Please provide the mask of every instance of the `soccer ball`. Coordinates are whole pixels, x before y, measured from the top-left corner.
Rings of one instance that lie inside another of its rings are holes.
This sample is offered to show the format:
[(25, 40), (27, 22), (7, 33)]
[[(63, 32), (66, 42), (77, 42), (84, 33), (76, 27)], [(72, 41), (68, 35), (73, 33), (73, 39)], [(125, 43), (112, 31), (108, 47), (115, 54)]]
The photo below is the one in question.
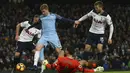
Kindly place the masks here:
[(16, 70), (21, 71), (19, 72), (23, 72), (25, 70), (26, 66), (22, 63), (18, 63), (16, 66)]

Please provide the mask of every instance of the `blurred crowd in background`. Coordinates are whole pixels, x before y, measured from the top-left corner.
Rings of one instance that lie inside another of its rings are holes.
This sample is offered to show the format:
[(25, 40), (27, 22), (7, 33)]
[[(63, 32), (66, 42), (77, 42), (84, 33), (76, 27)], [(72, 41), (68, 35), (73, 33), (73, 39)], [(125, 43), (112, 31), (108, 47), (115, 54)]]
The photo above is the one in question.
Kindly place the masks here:
[[(130, 69), (130, 16), (130, 5), (121, 5), (117, 4), (115, 5), (106, 5), (105, 10), (109, 13), (112, 18), (112, 19), (114, 26), (113, 43), (112, 45), (108, 45), (107, 42), (108, 37), (109, 33), (109, 26), (106, 26), (106, 32), (104, 37), (105, 39), (104, 46), (104, 50), (103, 65), (105, 69), (105, 70), (114, 69), (119, 69), (126, 70)], [(15, 28), (17, 24), (27, 19), (30, 20), (36, 14), (40, 14), (39, 5), (40, 4), (37, 4), (33, 6), (28, 6), (24, 4), (5, 4), (0, 6), (0, 64), (1, 70), (4, 69), (6, 70), (7, 69), (11, 68), (12, 63), (16, 47), (15, 34)], [(75, 55), (74, 53), (75, 58), (83, 57), (81, 55), (83, 51), (85, 42), (88, 34), (88, 31), (91, 25), (91, 18), (86, 20), (76, 29), (73, 28), (73, 24), (61, 22), (59, 20), (57, 23), (57, 31), (61, 41), (63, 48), (63, 49), (67, 47), (65, 46), (73, 46), (75, 50)], [(49, 4), (50, 10), (50, 11), (58, 14), (67, 18), (70, 18), (76, 20), (87, 13), (91, 10), (93, 9), (93, 5), (81, 4), (83, 5), (77, 4)], [(28, 52), (23, 52), (23, 56), (22, 60), (25, 61), (26, 61), (27, 64), (32, 64), (33, 62), (33, 55), (29, 55)], [(52, 53), (51, 56), (48, 56), (49, 59), (55, 59), (54, 55), (56, 54)], [(95, 49), (96, 49), (96, 47), (94, 43), (92, 48)], [(90, 59), (97, 59), (92, 56)], [(96, 53), (97, 51), (93, 52)]]

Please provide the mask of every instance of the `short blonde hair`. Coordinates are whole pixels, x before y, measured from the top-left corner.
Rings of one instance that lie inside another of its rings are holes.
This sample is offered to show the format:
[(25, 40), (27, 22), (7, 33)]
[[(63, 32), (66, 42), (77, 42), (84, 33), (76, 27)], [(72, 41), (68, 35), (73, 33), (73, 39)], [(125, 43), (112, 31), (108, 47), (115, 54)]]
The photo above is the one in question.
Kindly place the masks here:
[(103, 7), (104, 6), (102, 1), (96, 1), (94, 4), (94, 6), (99, 5), (101, 7)]
[(45, 10), (49, 10), (49, 8), (47, 4), (43, 4), (40, 6), (40, 10), (47, 9)]

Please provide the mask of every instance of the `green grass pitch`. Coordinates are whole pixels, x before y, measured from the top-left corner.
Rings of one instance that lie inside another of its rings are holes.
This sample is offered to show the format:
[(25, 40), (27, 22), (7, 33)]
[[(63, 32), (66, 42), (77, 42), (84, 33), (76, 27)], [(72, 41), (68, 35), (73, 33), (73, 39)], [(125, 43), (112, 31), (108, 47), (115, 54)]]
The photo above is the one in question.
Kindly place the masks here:
[[(105, 71), (103, 72), (95, 72), (98, 73), (130, 73), (130, 71)], [(51, 70), (47, 70), (43, 73), (58, 73), (55, 71)], [(15, 72), (18, 73), (36, 73), (33, 71), (25, 71), (23, 72)], [(12, 71), (0, 71), (0, 73), (10, 73)], [(78, 73), (83, 73), (81, 72), (75, 72)], [(40, 72), (41, 71), (37, 72), (40, 73)], [(89, 72), (88, 71), (88, 73), (89, 73)]]
[[(103, 72), (95, 72), (98, 73), (130, 73), (130, 71), (107, 71), (109, 72), (105, 71)], [(83, 73), (81, 72), (76, 72), (79, 73)]]

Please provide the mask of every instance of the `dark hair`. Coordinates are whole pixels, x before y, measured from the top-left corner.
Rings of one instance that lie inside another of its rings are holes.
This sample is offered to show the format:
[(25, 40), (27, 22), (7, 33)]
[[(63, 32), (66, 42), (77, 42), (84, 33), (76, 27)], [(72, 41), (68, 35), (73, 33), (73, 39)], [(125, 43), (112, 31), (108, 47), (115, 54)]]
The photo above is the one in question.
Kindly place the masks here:
[[(38, 28), (36, 29), (41, 29), (41, 21), (39, 19), (39, 22), (35, 23), (33, 23), (33, 21), (28, 22), (31, 24), (33, 24), (26, 29), (28, 30), (33, 27)], [(35, 15), (33, 16), (38, 18), (39, 16), (40, 15), (35, 14), (37, 15)]]
[(103, 7), (104, 6), (102, 1), (96, 1), (94, 4), (94, 6), (99, 5), (101, 7)]
[(69, 53), (69, 54), (73, 55), (74, 53), (74, 48), (71, 46), (67, 46), (66, 49)]
[(37, 13), (36, 15), (33, 16), (36, 17), (38, 17), (36, 18), (40, 17)]

